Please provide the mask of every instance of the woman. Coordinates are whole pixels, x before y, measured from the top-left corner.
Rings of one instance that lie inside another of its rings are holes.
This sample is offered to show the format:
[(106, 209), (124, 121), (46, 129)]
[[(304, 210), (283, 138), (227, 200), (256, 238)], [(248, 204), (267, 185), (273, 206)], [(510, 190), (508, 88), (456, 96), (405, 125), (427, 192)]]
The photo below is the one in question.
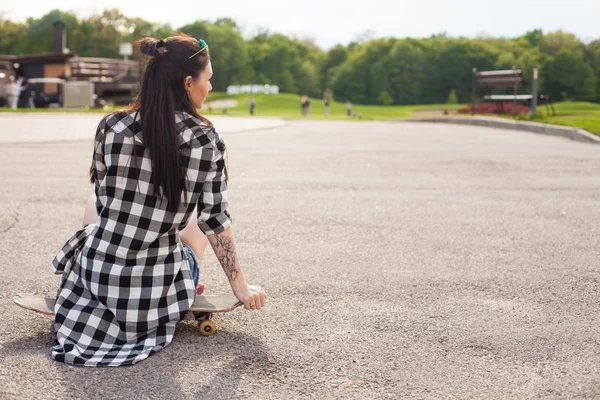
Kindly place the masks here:
[[(206, 43), (182, 34), (162, 40), (147, 38), (138, 41), (139, 50), (149, 57), (141, 82), (141, 90), (129, 110), (109, 114), (99, 124), (95, 138), (92, 172), (95, 188), (97, 218), (86, 213), (86, 225), (68, 241), (53, 262), (54, 271), (63, 272), (55, 308), (56, 342), (52, 349), (52, 358), (65, 363), (90, 366), (119, 366), (139, 362), (168, 345), (172, 340), (176, 324), (185, 316), (195, 298), (198, 273), (193, 247), (204, 249), (203, 240), (210, 243), (228, 278), (233, 292), (249, 311), (264, 307), (266, 293), (262, 288), (247, 284), (237, 258), (227, 199), (226, 149), (221, 136), (196, 110), (202, 107), (211, 86), (212, 67)], [(195, 246), (183, 245), (179, 234), (184, 228), (191, 232), (189, 239)], [(197, 207), (197, 228), (187, 226)]]

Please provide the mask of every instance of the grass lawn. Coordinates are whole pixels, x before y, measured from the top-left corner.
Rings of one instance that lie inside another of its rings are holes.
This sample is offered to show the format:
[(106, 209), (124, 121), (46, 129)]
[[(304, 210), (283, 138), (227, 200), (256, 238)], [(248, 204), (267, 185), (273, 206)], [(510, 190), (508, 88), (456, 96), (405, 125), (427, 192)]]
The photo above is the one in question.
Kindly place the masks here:
[[(265, 117), (277, 117), (289, 119), (300, 119), (304, 118), (315, 119), (325, 119), (324, 112), (324, 106), (321, 99), (311, 99), (311, 110), (307, 118), (301, 115), (300, 100), (301, 96), (293, 94), (266, 95), (260, 94), (255, 95), (256, 108), (255, 115)], [(352, 113), (357, 115), (352, 119), (373, 120), (386, 120), (411, 117), (417, 116), (412, 113), (434, 110), (438, 113), (444, 109), (457, 109), (461, 105), (427, 105), (405, 106), (385, 106), (353, 105)], [(227, 115), (234, 116), (249, 116), (248, 103), (249, 95), (245, 94), (231, 96), (221, 92), (210, 92), (207, 101), (212, 101), (226, 99), (232, 99), (237, 101), (237, 106), (227, 109)], [(17, 112), (89, 112), (104, 113), (123, 108), (122, 106), (116, 107), (111, 106), (106, 109), (92, 109), (88, 110), (74, 109), (18, 109)], [(330, 112), (329, 119), (348, 119), (344, 103), (332, 102), (330, 106)], [(210, 111), (205, 107), (200, 113), (207, 115), (222, 115), (224, 110), (216, 109)], [(12, 110), (5, 108), (0, 108), (0, 112), (9, 112)]]
[[(553, 104), (556, 113), (553, 117), (551, 110), (544, 105), (538, 107), (538, 115), (530, 121), (535, 122), (575, 127), (583, 129), (589, 132), (600, 136), (600, 104), (588, 102), (562, 102)], [(511, 115), (502, 115), (501, 118), (512, 119)], [(529, 120), (523, 116), (519, 116), (518, 119)], [(498, 116), (493, 114), (485, 116), (491, 117)]]
[[(307, 117), (302, 117), (300, 103), (301, 96), (293, 94), (265, 95), (258, 94), (255, 97), (256, 106), (255, 111), (255, 116), (274, 117), (280, 117), (288, 119), (300, 119), (304, 118), (317, 119), (325, 119), (323, 102), (319, 99), (310, 98), (311, 110)], [(455, 109), (461, 107), (457, 105), (429, 105), (407, 106), (386, 106), (352, 105), (352, 113), (358, 114), (355, 119), (372, 120), (386, 120), (411, 117), (414, 111), (428, 110)], [(238, 103), (236, 107), (227, 110), (228, 115), (234, 115), (245, 116), (249, 115), (248, 106), (249, 95), (245, 94), (229, 96), (224, 93), (210, 93), (208, 100), (235, 99)], [(328, 119), (348, 119), (344, 102), (330, 102), (330, 113)], [(222, 110), (214, 110), (210, 112), (204, 109), (203, 114), (212, 115), (222, 114)]]
[(555, 124), (572, 126), (584, 129), (590, 132), (600, 136), (600, 104), (585, 102), (567, 102), (555, 104), (556, 116), (546, 115), (545, 108), (540, 108), (544, 110), (543, 114), (545, 118), (544, 122)]
[[(265, 117), (277, 117), (289, 119), (325, 119), (323, 102), (319, 99), (311, 99), (311, 111), (307, 117), (303, 117), (301, 112), (299, 95), (283, 93), (278, 95), (267, 95), (259, 94), (255, 95), (256, 108), (255, 115)], [(578, 127), (600, 136), (600, 104), (585, 102), (564, 102), (555, 104), (556, 116), (549, 115), (544, 106), (538, 108), (543, 117), (539, 122)], [(353, 120), (390, 120), (403, 118), (439, 116), (446, 110), (451, 110), (463, 107), (463, 105), (443, 105), (380, 106), (362, 105), (352, 105)], [(209, 94), (208, 101), (227, 99), (237, 100), (237, 106), (227, 109), (227, 115), (234, 116), (249, 116), (248, 105), (249, 94), (234, 95), (230, 96), (223, 92), (213, 92)], [(344, 102), (331, 102), (329, 119), (336, 119), (343, 120), (348, 119)], [(76, 110), (54, 109), (37, 109), (33, 110), (19, 109), (19, 112), (88, 112), (104, 113), (123, 107), (109, 107), (108, 110)], [(210, 111), (205, 108), (201, 112), (206, 115), (222, 115), (224, 110), (216, 109)], [(0, 108), (0, 112), (12, 111), (5, 108)]]

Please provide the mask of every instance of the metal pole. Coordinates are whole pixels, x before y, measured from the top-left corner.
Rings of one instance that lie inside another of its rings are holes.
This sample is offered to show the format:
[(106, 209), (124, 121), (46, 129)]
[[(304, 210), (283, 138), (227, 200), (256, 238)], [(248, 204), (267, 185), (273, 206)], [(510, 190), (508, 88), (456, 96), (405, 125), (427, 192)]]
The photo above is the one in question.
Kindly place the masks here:
[[(517, 97), (516, 99), (517, 93), (517, 85), (516, 80), (515, 78), (515, 83), (513, 85), (513, 104), (512, 117), (515, 118), (516, 116), (516, 107)], [(513, 66), (513, 72), (515, 75), (516, 78), (516, 74), (517, 76), (516, 66)]]
[(516, 82), (513, 86), (513, 106), (512, 117), (514, 118), (516, 117), (516, 113), (517, 93), (517, 85)]
[(477, 68), (473, 68), (472, 70), (473, 74), (473, 83), (472, 94), (472, 98), (471, 115), (474, 116), (475, 102), (476, 93), (477, 75)]
[(533, 71), (532, 92), (532, 113), (536, 114), (538, 99), (538, 69), (534, 67)]

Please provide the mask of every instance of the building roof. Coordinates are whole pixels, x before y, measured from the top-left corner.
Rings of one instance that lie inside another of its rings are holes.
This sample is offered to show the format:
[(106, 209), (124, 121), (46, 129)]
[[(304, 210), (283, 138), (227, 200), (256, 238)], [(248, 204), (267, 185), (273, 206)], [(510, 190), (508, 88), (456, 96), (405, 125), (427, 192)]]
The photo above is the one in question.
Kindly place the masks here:
[(13, 56), (8, 57), (15, 57), (10, 60), (21, 64), (40, 63), (63, 63), (72, 58), (76, 57), (78, 54), (71, 52), (67, 53), (44, 53)]

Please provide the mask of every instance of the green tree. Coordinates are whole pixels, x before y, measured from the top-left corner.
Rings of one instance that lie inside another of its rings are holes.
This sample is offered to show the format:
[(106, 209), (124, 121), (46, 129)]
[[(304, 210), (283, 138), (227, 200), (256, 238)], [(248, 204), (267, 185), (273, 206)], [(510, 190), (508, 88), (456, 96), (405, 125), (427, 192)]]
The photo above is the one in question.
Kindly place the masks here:
[(585, 60), (587, 64), (591, 66), (595, 76), (596, 84), (594, 100), (596, 101), (600, 101), (600, 39), (599, 39), (592, 42), (586, 47), (585, 52)]
[(422, 45), (417, 41), (411, 39), (396, 41), (393, 45), (390, 52), (390, 69), (389, 69), (391, 89), (396, 104), (415, 104), (424, 101), (423, 90), (423, 86), (427, 79), (425, 71), (427, 63), (426, 51)]
[(450, 105), (457, 104), (458, 104), (458, 99), (457, 94), (455, 89), (452, 89), (448, 95), (447, 104), (452, 104)]
[(382, 91), (381, 91), (378, 97), (378, 99), (379, 103), (385, 105), (389, 105), (393, 104), (394, 100), (388, 91), (384, 90)]
[(595, 97), (596, 78), (591, 66), (584, 61), (583, 55), (583, 51), (571, 51), (564, 49), (559, 51), (553, 58), (548, 58), (543, 66), (544, 84), (543, 88), (545, 93), (555, 100), (563, 100), (567, 99), (580, 100), (591, 100)]
[(256, 83), (263, 84), (277, 84), (282, 92), (306, 94), (313, 96), (320, 95), (321, 90), (318, 77), (318, 68), (320, 52), (313, 44), (305, 40), (299, 41), (280, 34), (270, 34), (267, 32), (261, 33), (250, 39), (249, 43), (251, 47), (250, 55), (251, 65), (254, 71)]
[(122, 57), (119, 53), (119, 46), (121, 42), (129, 41), (130, 35), (135, 29), (131, 22), (123, 13), (116, 9), (106, 9), (100, 14), (95, 14), (86, 19), (82, 27), (82, 35), (85, 39), (84, 43), (78, 46), (74, 46), (71, 50), (76, 51), (83, 56), (118, 58)]
[(476, 67), (479, 71), (494, 70), (497, 60), (497, 53), (483, 45), (471, 42), (466, 39), (449, 39), (442, 42), (437, 42), (432, 46), (433, 54), (427, 68), (428, 79), (425, 90), (431, 93), (430, 101), (442, 103), (447, 100), (447, 94), (455, 87), (459, 102), (464, 101), (471, 98), (473, 74), (471, 68)]
[[(198, 39), (203, 39), (210, 45), (211, 41), (210, 40), (210, 22), (202, 20), (194, 22), (190, 24), (185, 25), (179, 28), (178, 27), (178, 31)], [(214, 50), (211, 47), (210, 51)]]
[(356, 103), (371, 104), (379, 104), (379, 94), (383, 91), (387, 91), (390, 85), (389, 66), (389, 55), (392, 41), (384, 39), (377, 39), (363, 44), (354, 52), (349, 57), (340, 67), (333, 84), (334, 94), (338, 99), (344, 100), (349, 99)]
[(334, 95), (338, 100), (343, 101), (350, 100), (355, 103), (367, 103), (366, 89), (368, 85), (367, 77), (369, 72), (368, 68), (362, 64), (360, 54), (354, 53), (342, 64), (336, 70), (332, 86)]
[(535, 29), (535, 30), (527, 32), (524, 36), (524, 37), (527, 41), (530, 47), (538, 47), (543, 40), (544, 39), (544, 35), (542, 30), (540, 29)]
[(248, 45), (244, 40), (238, 27), (233, 20), (227, 18), (218, 20), (212, 24), (207, 21), (198, 21), (180, 28), (179, 31), (187, 34), (198, 39), (204, 39), (209, 46), (211, 61), (214, 73), (212, 80), (214, 90), (221, 91), (225, 91), (228, 85), (250, 83), (253, 76), (253, 70), (249, 68), (250, 62), (250, 58), (248, 52)]
[(17, 23), (11, 21), (7, 19), (0, 13), (0, 54), (21, 54), (25, 52), (24, 42), (23, 39), (26, 34), (26, 28), (25, 24)]
[(77, 18), (74, 14), (69, 13), (58, 10), (53, 10), (38, 19), (32, 18), (28, 18), (26, 22), (26, 28), (24, 33), (24, 37), (20, 38), (23, 42), (22, 52), (26, 54), (39, 53), (51, 53), (55, 50), (53, 42), (54, 38), (54, 23), (58, 21), (63, 22), (67, 28), (67, 47), (70, 48), (78, 46), (79, 36), (79, 22)]
[(290, 37), (264, 30), (245, 40), (237, 23), (228, 17), (213, 21), (197, 21), (175, 30), (168, 24), (147, 21), (134, 15), (126, 15), (116, 9), (108, 9), (81, 19), (72, 13), (54, 10), (39, 18), (30, 18), (24, 23), (13, 22), (0, 14), (0, 54), (48, 53), (53, 51), (53, 23), (59, 19), (67, 25), (67, 47), (82, 56), (120, 58), (119, 45), (123, 42), (132, 42), (142, 37), (166, 38), (179, 30), (209, 43), (214, 72), (213, 85), (215, 90), (224, 91), (229, 84), (278, 84), (281, 91), (318, 96), (328, 89), (340, 101), (350, 100), (358, 104), (394, 104), (442, 103), (455, 100), (459, 102), (470, 100), (473, 66), (480, 70), (507, 69), (514, 65), (523, 70), (527, 85), (531, 80), (534, 68), (540, 68), (540, 91), (558, 100), (566, 97), (600, 101), (600, 38), (586, 45), (570, 33), (558, 31), (545, 34), (538, 28), (515, 38), (488, 37), (452, 38), (442, 33), (423, 39), (373, 39), (373, 32), (363, 33), (347, 46), (337, 45), (324, 53), (311, 39)]
[(347, 59), (348, 55), (348, 50), (341, 45), (337, 45), (328, 51), (324, 56), (321, 63), (320, 72), (321, 77), (320, 78), (321, 90), (326, 90), (330, 87), (334, 80), (335, 75), (338, 67)]
[(570, 52), (581, 50), (582, 52), (584, 48), (583, 43), (574, 35), (559, 30), (545, 35), (539, 45), (540, 52), (550, 55), (554, 55), (563, 50)]
[(526, 84), (530, 85), (532, 81), (533, 77), (533, 70), (538, 67), (539, 73), (538, 84), (540, 89), (544, 87), (544, 76), (542, 68), (546, 61), (550, 56), (541, 53), (538, 48), (529, 48), (521, 53), (516, 62), (516, 66), (522, 70)]
[(296, 84), (292, 70), (299, 61), (299, 56), (296, 46), (292, 45), (291, 40), (283, 35), (279, 34), (273, 35), (268, 35), (261, 34), (251, 40), (253, 47), (250, 53), (251, 66), (254, 70), (257, 81), (256, 83), (278, 85), (282, 92), (298, 93), (298, 88)]

